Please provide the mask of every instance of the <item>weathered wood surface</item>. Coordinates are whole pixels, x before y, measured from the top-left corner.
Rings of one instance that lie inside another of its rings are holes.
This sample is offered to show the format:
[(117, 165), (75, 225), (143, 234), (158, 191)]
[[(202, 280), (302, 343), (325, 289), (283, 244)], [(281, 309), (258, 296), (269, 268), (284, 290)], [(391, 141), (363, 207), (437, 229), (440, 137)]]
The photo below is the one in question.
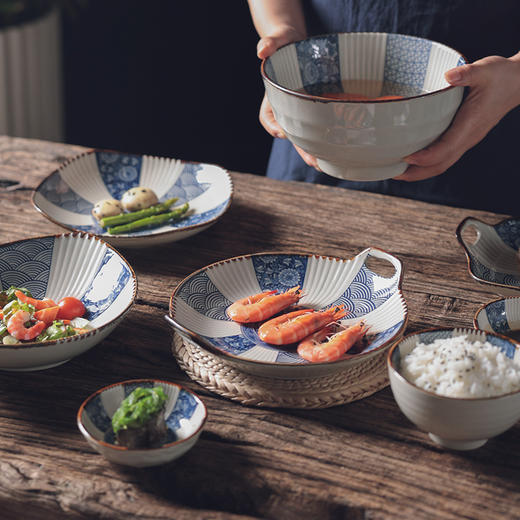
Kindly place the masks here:
[[(191, 271), (224, 258), (261, 251), (295, 251), (350, 257), (369, 246), (379, 247), (400, 258), (405, 266), (403, 290), (410, 311), (409, 331), (435, 326), (472, 326), (474, 311), (493, 296), (469, 277), (464, 253), (454, 237), (457, 224), (469, 214), (494, 223), (504, 216), (322, 186), (278, 182), (254, 175), (232, 173), (236, 195), (229, 211), (218, 223), (204, 233), (161, 248), (160, 256), (144, 250), (122, 252), (137, 272), (139, 287), (137, 302), (123, 323), (99, 346), (60, 367), (36, 373), (0, 373), (0, 518), (55, 518), (210, 519), (257, 518), (290, 519), (508, 519), (520, 517), (520, 424), (471, 453), (442, 451), (400, 413), (388, 387), (363, 401), (323, 410), (278, 410), (251, 408), (215, 396), (187, 378), (170, 355), (171, 333), (163, 318), (173, 287)], [(75, 417), (79, 405), (90, 393), (105, 385), (129, 378), (156, 377), (181, 383), (198, 392), (208, 407), (209, 419), (198, 444), (180, 460), (161, 468), (136, 470), (113, 466), (90, 448), (76, 428)], [(0, 179), (20, 180), (21, 189), (0, 192), (0, 242), (59, 232), (63, 230), (45, 219), (30, 205), (31, 189), (62, 162), (84, 149), (61, 144), (0, 137)]]

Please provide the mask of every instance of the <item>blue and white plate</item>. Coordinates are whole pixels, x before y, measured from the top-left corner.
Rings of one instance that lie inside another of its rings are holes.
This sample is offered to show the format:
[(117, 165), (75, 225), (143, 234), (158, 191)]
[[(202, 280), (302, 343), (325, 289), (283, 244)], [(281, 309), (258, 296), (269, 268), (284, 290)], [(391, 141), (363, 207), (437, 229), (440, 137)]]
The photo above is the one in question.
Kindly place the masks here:
[[(207, 411), (205, 405), (195, 393), (175, 383), (159, 380), (142, 379), (126, 381), (102, 388), (86, 399), (79, 409), (77, 416), (77, 425), (81, 432), (92, 447), (112, 462), (135, 467), (145, 467), (154, 466), (166, 463), (178, 458), (194, 446), (200, 435), (207, 417)], [(132, 449), (116, 444), (111, 422), (112, 417), (125, 397), (138, 387), (152, 388), (158, 386), (162, 387), (167, 397), (165, 408), (165, 417), (167, 429), (167, 436), (162, 446), (145, 449)]]
[[(225, 358), (246, 371), (266, 376), (303, 377), (325, 374), (368, 359), (390, 346), (403, 334), (407, 321), (407, 307), (401, 292), (402, 266), (400, 260), (381, 250), (369, 247), (350, 260), (308, 254), (264, 253), (233, 258), (210, 265), (188, 276), (175, 288), (170, 301), (170, 322), (183, 339)], [(349, 312), (348, 317), (341, 320), (341, 324), (351, 324), (363, 318), (370, 327), (366, 344), (357, 352), (332, 363), (308, 363), (297, 354), (295, 346), (278, 347), (262, 342), (257, 334), (258, 324), (240, 324), (230, 320), (226, 314), (226, 308), (236, 300), (267, 290), (284, 291), (297, 285), (301, 287), (304, 295), (297, 305), (321, 310), (334, 305), (344, 305)], [(393, 275), (388, 277), (377, 274), (367, 264), (367, 259), (393, 265)]]
[(519, 254), (520, 242), (520, 218), (509, 218), (501, 221), (494, 225), (485, 223), (473, 217), (468, 217), (461, 222), (456, 231), (456, 235), (466, 254), (469, 273), (474, 279), (491, 291), (503, 296), (515, 296), (520, 295), (520, 258)]
[(5, 345), (0, 342), (0, 370), (38, 370), (61, 364), (93, 347), (111, 332), (129, 311), (137, 293), (137, 279), (130, 265), (117, 251), (98, 238), (82, 233), (71, 233), (27, 239), (0, 245), (0, 282), (2, 291), (14, 286), (27, 288), (36, 299), (47, 297), (57, 302), (65, 296), (72, 296), (80, 299), (86, 307), (85, 317), (94, 328), (86, 333), (54, 341)]
[(520, 340), (520, 297), (510, 297), (508, 298), (503, 298), (492, 301), (480, 307), (477, 311), (474, 317), (474, 324), (475, 328), (486, 332), (492, 332), (504, 335), (512, 338), (516, 340)]
[[(32, 200), (35, 207), (50, 220), (70, 230), (86, 232), (100, 236), (109, 243), (117, 247), (139, 247), (181, 240), (204, 230), (216, 222), (230, 208), (233, 192), (232, 181), (227, 171), (218, 166), (208, 164), (186, 162), (174, 159), (96, 150), (87, 152), (67, 162), (43, 181), (35, 190)], [(110, 199), (120, 200), (123, 193), (136, 185), (152, 189), (161, 201), (178, 196), (177, 206), (188, 201), (190, 208), (188, 216), (176, 222), (153, 229), (137, 231), (129, 234), (109, 235), (91, 214), (93, 206), (101, 200)]]

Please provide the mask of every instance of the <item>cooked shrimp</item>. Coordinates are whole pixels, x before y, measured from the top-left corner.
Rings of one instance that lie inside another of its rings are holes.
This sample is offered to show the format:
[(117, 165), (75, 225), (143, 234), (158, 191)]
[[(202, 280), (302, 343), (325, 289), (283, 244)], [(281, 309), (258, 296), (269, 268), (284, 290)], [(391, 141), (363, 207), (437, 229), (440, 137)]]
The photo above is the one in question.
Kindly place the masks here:
[(367, 327), (362, 320), (358, 323), (348, 327), (338, 332), (331, 334), (333, 330), (333, 326), (328, 326), (312, 334), (299, 343), (297, 350), (298, 354), (303, 358), (312, 362), (327, 362), (337, 360), (365, 335)]
[(227, 308), (227, 314), (234, 321), (242, 323), (258, 322), (269, 318), (282, 310), (299, 301), (302, 296), (302, 292), (299, 286), (297, 286), (277, 295), (277, 290), (267, 291), (238, 300)]
[(24, 324), (29, 321), (31, 316), (29, 312), (22, 310), (18, 310), (8, 319), (7, 328), (9, 334), (18, 340), (29, 340), (33, 339), (41, 333), (46, 327), (45, 321), (37, 321), (36, 324), (28, 328)]
[(332, 307), (323, 311), (317, 311), (313, 309), (303, 309), (291, 312), (272, 319), (266, 322), (259, 327), (258, 332), (259, 338), (266, 342), (277, 345), (283, 345), (293, 343), (301, 340), (307, 336), (329, 324), (345, 316), (348, 312), (342, 307)]

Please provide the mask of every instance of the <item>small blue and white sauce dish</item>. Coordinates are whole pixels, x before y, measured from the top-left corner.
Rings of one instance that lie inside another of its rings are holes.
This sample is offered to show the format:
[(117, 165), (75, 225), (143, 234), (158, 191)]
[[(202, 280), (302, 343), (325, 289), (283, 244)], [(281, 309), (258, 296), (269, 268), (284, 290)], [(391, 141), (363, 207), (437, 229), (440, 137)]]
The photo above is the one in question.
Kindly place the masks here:
[[(407, 307), (401, 291), (402, 265), (399, 259), (377, 248), (367, 248), (353, 258), (346, 259), (299, 253), (258, 253), (224, 260), (201, 269), (188, 276), (175, 288), (170, 301), (170, 312), (166, 319), (183, 340), (206, 350), (243, 371), (262, 376), (296, 379), (328, 375), (339, 370), (353, 370), (353, 378), (358, 377), (362, 367), (371, 366), (380, 355), (403, 334), (407, 323)], [(347, 312), (336, 324), (345, 327), (363, 322), (367, 325), (368, 331), (362, 342), (337, 359), (320, 362), (306, 360), (298, 354), (297, 344), (273, 345), (261, 339), (261, 323), (239, 323), (228, 316), (227, 310), (234, 302), (267, 291), (284, 293), (297, 287), (301, 290), (301, 297), (296, 305), (283, 309), (283, 313), (305, 308), (312, 311), (341, 308)], [(379, 273), (371, 264), (379, 264)], [(379, 274), (385, 266), (386, 272)]]
[[(103, 150), (92, 150), (73, 158), (47, 177), (34, 191), (32, 201), (35, 208), (51, 221), (70, 230), (87, 232), (99, 236), (116, 247), (141, 247), (178, 241), (205, 230), (219, 220), (229, 208), (233, 194), (233, 185), (228, 172), (219, 166), (144, 155), (135, 155)], [(146, 189), (155, 198), (152, 204), (175, 200), (171, 210), (189, 204), (189, 209), (180, 219), (168, 221), (155, 227), (147, 226), (136, 230), (120, 231), (115, 235), (103, 227), (94, 215), (102, 202), (120, 206), (126, 195), (137, 188)]]
[(501, 334), (509, 337), (520, 342), (520, 297), (510, 297), (508, 298), (502, 298), (489, 302), (478, 309), (474, 317), (474, 327), (479, 330)]
[(469, 273), (474, 279), (491, 292), (504, 296), (520, 296), (520, 258), (519, 254), (520, 242), (520, 218), (507, 218), (495, 224), (488, 224), (472, 217), (467, 217), (457, 226), (456, 235), (458, 240), (465, 252), (467, 259)]
[[(31, 336), (26, 342), (14, 339), (14, 343), (6, 343), (10, 338), (9, 321), (5, 330), (0, 330), (0, 370), (27, 371), (49, 368), (59, 365), (85, 352), (103, 340), (123, 319), (129, 311), (137, 295), (137, 278), (132, 268), (120, 253), (97, 237), (79, 232), (26, 239), (0, 245), (0, 288), (4, 294), (15, 288), (25, 288), (34, 300), (27, 302), (33, 304), (45, 299), (51, 300), (55, 306), (62, 298), (71, 297), (80, 301), (84, 308), (83, 317), (86, 326), (80, 326), (80, 332), (73, 335), (73, 331), (67, 329), (65, 334), (56, 333), (42, 337)], [(36, 326), (44, 323), (32, 306), (25, 309), (35, 316)], [(62, 316), (57, 315), (48, 322), (60, 327), (65, 326), (64, 322), (56, 323), (55, 319), (62, 320)], [(19, 302), (12, 301), (8, 306)]]
[[(175, 383), (152, 379), (136, 379), (113, 384), (100, 389), (87, 398), (79, 408), (77, 416), (77, 426), (91, 447), (113, 463), (135, 467), (149, 467), (167, 463), (180, 457), (193, 447), (199, 438), (207, 418), (207, 410), (205, 405), (195, 393)], [(142, 401), (132, 408), (128, 406), (129, 400), (138, 393), (152, 395), (161, 394), (162, 401), (157, 410), (157, 418), (152, 418), (161, 434), (151, 446), (139, 444), (122, 445), (115, 433), (122, 418), (126, 420), (125, 425), (130, 425), (125, 431), (136, 431), (135, 435), (140, 435), (139, 430), (145, 428), (141, 423), (138, 427), (129, 423), (143, 410)]]

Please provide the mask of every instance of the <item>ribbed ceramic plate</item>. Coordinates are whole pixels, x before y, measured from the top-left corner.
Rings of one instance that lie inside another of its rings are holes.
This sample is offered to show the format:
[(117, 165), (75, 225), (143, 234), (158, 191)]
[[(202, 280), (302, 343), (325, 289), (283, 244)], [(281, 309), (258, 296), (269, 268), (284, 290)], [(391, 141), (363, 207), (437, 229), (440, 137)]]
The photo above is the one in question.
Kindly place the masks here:
[[(133, 155), (107, 151), (90, 151), (71, 160), (49, 176), (35, 189), (32, 200), (35, 208), (52, 221), (70, 230), (86, 232), (100, 236), (107, 242), (117, 247), (139, 247), (176, 241), (189, 237), (206, 229), (222, 217), (231, 204), (233, 189), (231, 178), (223, 168), (211, 164), (183, 162), (179, 160), (142, 155)], [(101, 200), (110, 199), (120, 200), (123, 192), (138, 185), (154, 190), (160, 202), (177, 196), (176, 206), (188, 202), (190, 206), (189, 214), (179, 221), (153, 229), (142, 230), (127, 234), (111, 235), (106, 232), (91, 214), (93, 206)]]
[(492, 301), (480, 307), (477, 311), (474, 318), (474, 326), (478, 329), (487, 332), (493, 332), (508, 336), (520, 342), (520, 297), (511, 297), (509, 298), (503, 298)]
[(26, 343), (14, 345), (0, 345), (0, 369), (11, 370), (36, 370), (58, 365), (90, 349), (110, 333), (129, 311), (137, 293), (137, 279), (130, 265), (117, 251), (98, 238), (82, 233), (66, 234), (33, 238), (0, 245), (0, 280), (2, 291), (12, 286), (27, 288), (36, 299), (47, 297), (57, 301), (66, 296), (73, 296), (80, 299), (86, 307), (85, 317), (95, 329), (86, 333), (59, 340), (36, 343)]
[(505, 296), (513, 296), (520, 295), (520, 258), (519, 254), (520, 240), (520, 218), (509, 218), (501, 221), (496, 224), (488, 224), (472, 217), (468, 217), (461, 222), (456, 231), (456, 235), (466, 254), (469, 274), (476, 280), (492, 292)]
[[(402, 266), (400, 261), (392, 255), (374, 248), (368, 248), (350, 260), (305, 254), (267, 253), (238, 257), (207, 266), (184, 279), (173, 292), (170, 303), (170, 316), (172, 324), (183, 337), (239, 366), (244, 371), (270, 377), (307, 377), (323, 375), (355, 365), (388, 347), (403, 334), (407, 321), (407, 307), (401, 292)], [(284, 291), (297, 285), (301, 286), (304, 295), (297, 305), (319, 309), (343, 304), (349, 312), (348, 318), (341, 319), (342, 324), (351, 324), (363, 318), (371, 329), (366, 344), (357, 352), (330, 363), (308, 363), (297, 354), (295, 345), (276, 347), (261, 341), (257, 333), (259, 324), (242, 325), (230, 320), (225, 311), (232, 302), (250, 295), (273, 289)], [(377, 274), (366, 264), (369, 259), (377, 259), (393, 266), (393, 274), (387, 277)]]

